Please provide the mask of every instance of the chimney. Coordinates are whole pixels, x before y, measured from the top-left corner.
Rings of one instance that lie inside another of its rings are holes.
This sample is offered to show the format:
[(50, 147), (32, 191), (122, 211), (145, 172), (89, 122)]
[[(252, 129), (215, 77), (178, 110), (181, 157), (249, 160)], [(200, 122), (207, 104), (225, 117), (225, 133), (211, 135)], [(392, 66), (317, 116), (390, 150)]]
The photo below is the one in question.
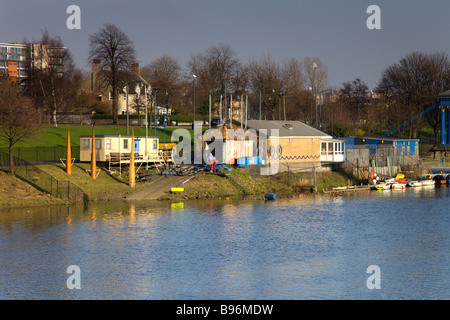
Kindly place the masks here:
[(133, 63), (131, 67), (131, 72), (140, 76), (140, 68), (139, 63)]
[(94, 91), (97, 84), (98, 78), (98, 74), (102, 72), (103, 65), (102, 64), (101, 60), (97, 59), (94, 59), (92, 63), (91, 85), (91, 91)]
[(101, 60), (99, 59), (94, 59), (92, 63), (92, 73), (95, 74), (96, 74), (102, 71), (103, 66)]

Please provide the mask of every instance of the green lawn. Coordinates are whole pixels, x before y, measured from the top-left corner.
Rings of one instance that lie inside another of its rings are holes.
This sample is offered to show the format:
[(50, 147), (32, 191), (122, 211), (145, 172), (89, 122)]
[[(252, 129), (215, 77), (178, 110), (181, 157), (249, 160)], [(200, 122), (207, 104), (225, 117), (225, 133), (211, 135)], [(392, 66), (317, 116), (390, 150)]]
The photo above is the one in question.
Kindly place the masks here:
[[(15, 147), (30, 147), (53, 146), (66, 146), (67, 129), (67, 125), (61, 125), (57, 127), (54, 127), (50, 125), (44, 125), (36, 136), (31, 138), (16, 145)], [(80, 146), (80, 136), (85, 135), (92, 135), (92, 126), (87, 126), (71, 125), (70, 128), (71, 146)], [(95, 128), (95, 135), (126, 135), (126, 126), (99, 126)], [(178, 128), (166, 128), (164, 136), (164, 128), (158, 128), (157, 133), (161, 143), (163, 143), (165, 137), (165, 142), (170, 142), (172, 133), (172, 132)], [(135, 136), (145, 136), (145, 128), (141, 127), (131, 127), (130, 125), (129, 132), (130, 136), (133, 128)], [(154, 136), (154, 128), (148, 128), (148, 136)], [(0, 141), (0, 148), (8, 147), (4, 141)], [(193, 138), (193, 130), (189, 130), (189, 131)]]

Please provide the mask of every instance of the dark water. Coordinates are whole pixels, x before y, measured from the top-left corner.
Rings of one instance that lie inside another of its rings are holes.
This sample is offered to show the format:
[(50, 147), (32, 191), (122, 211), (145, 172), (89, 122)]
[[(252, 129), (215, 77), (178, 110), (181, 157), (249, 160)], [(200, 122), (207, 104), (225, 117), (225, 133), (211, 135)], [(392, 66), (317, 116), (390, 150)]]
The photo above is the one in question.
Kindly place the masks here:
[[(64, 207), (5, 210), (0, 212), (0, 299), (271, 299), (450, 299), (450, 220), (449, 216), (450, 188), (412, 188), (405, 190), (382, 191), (271, 201), (217, 201), (187, 202), (183, 204), (158, 203), (95, 203), (86, 208)], [(77, 265), (80, 269), (81, 289), (68, 290), (66, 281), (72, 275), (66, 272), (69, 265)], [(374, 264), (380, 268), (380, 289), (369, 289), (366, 282), (371, 275), (366, 269)]]

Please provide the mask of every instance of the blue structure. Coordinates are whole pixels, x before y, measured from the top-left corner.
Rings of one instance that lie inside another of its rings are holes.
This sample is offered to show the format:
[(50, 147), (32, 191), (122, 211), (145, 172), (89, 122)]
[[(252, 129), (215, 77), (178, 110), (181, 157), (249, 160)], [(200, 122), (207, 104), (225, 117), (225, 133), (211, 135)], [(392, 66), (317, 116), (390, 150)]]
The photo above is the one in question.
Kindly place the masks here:
[(387, 137), (392, 136), (395, 132), (404, 130), (416, 121), (424, 117), (427, 117), (433, 113), (438, 109), (440, 110), (441, 119), (440, 130), (440, 145), (450, 145), (450, 111), (449, 113), (450, 106), (450, 90), (438, 94), (437, 98), (439, 102), (423, 111), (410, 119), (406, 121), (397, 127), (392, 129), (383, 135), (383, 137)]
[(350, 149), (359, 148), (363, 147), (369, 149), (371, 155), (376, 154), (378, 149), (385, 147), (390, 147), (394, 148), (397, 156), (409, 156), (418, 159), (419, 153), (419, 139), (394, 138), (378, 137), (359, 136), (357, 137), (342, 138), (339, 140), (345, 140), (345, 149)]
[(441, 114), (441, 128), (440, 143), (443, 145), (449, 145), (450, 143), (450, 90), (448, 90), (438, 95), (440, 112)]

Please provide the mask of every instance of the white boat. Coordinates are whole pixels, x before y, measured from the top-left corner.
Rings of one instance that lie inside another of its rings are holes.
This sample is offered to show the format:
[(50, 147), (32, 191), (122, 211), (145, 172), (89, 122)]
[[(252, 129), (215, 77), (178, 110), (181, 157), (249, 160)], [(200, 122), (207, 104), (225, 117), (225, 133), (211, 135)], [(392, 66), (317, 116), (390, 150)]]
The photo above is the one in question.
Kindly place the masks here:
[(423, 187), (424, 186), (433, 186), (435, 185), (435, 181), (433, 180), (423, 180), (421, 182)]
[(401, 189), (405, 189), (406, 187), (406, 183), (395, 183), (393, 184), (392, 185), (392, 189), (397, 189), (397, 190)]
[(418, 181), (414, 180), (416, 181), (411, 181), (407, 184), (411, 187), (421, 187), (423, 185), (421, 181)]
[(381, 183), (383, 184), (378, 184), (373, 186), (374, 189), (377, 190), (389, 190), (391, 187), (391, 185), (387, 183)]

